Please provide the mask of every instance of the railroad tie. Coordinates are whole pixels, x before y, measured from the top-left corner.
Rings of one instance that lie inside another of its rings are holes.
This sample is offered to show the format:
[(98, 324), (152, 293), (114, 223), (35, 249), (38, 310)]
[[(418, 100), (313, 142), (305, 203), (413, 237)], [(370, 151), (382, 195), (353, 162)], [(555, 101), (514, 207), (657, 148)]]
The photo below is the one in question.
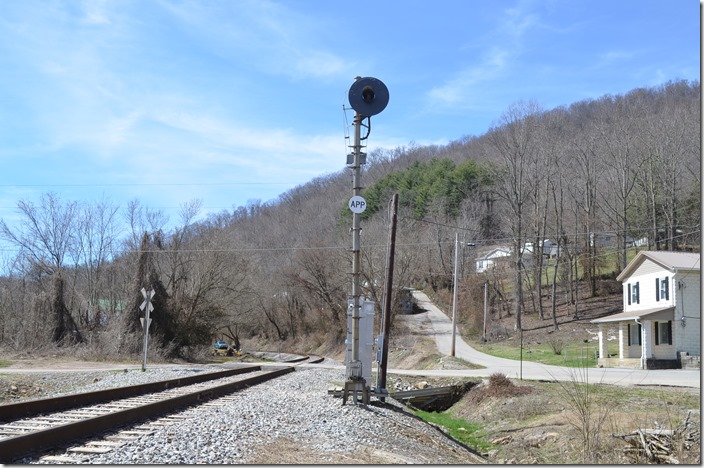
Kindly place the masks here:
[(53, 455), (48, 455), (40, 458), (41, 461), (52, 463), (57, 463), (76, 464), (84, 461), (88, 458), (84, 457), (78, 458), (73, 457), (69, 457), (64, 455), (57, 456)]
[(74, 453), (99, 454), (110, 453), (114, 447), (85, 446), (79, 447), (73, 447), (68, 449), (67, 452)]

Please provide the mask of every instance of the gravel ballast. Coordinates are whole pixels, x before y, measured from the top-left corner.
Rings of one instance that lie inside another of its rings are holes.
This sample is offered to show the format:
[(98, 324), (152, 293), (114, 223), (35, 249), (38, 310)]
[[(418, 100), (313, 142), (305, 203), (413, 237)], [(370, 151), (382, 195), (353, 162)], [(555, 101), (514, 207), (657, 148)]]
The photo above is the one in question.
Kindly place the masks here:
[[(328, 388), (344, 383), (344, 367), (299, 367), (295, 372), (232, 394), (233, 398), (214, 400), (218, 405), (186, 409), (178, 413), (186, 418), (172, 425), (156, 428), (154, 433), (129, 442), (105, 454), (93, 455), (66, 454), (80, 463), (101, 464), (243, 464), (359, 463), (386, 464), (418, 463), (423, 464), (466, 464), (484, 461), (465, 447), (446, 436), (439, 430), (405, 411), (400, 404), (389, 398), (383, 403), (373, 398), (369, 405), (342, 404), (342, 399), (328, 394)], [(80, 375), (60, 377), (84, 382), (91, 378), (95, 381), (73, 391), (86, 391), (174, 378), (199, 372), (221, 370), (211, 366), (164, 368), (104, 374), (99, 377)], [(41, 463), (37, 458), (23, 463)], [(63, 451), (51, 455), (63, 455)]]

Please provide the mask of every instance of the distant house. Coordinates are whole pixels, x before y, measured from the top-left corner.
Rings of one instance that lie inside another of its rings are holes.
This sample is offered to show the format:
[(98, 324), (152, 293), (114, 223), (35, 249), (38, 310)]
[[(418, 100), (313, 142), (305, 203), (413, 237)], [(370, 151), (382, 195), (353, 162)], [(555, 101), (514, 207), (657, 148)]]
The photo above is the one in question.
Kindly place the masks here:
[(507, 247), (497, 247), (480, 256), (475, 259), (476, 272), (481, 273), (494, 266), (495, 266), (498, 261), (506, 260), (510, 257), (511, 253), (511, 249)]
[[(590, 245), (600, 247), (618, 247), (619, 236), (615, 233), (611, 232), (605, 232), (601, 233), (590, 233)], [(633, 247), (635, 244), (635, 242), (641, 242), (642, 246), (642, 239), (638, 241), (634, 239), (630, 236), (627, 236), (625, 242), (628, 247)], [(647, 237), (645, 240), (647, 245)]]
[[(640, 251), (617, 278), (623, 285), (623, 312), (590, 321), (599, 325), (599, 355), (598, 364), (607, 367), (638, 367), (646, 369), (692, 367), (699, 367), (701, 334), (700, 254), (662, 251)], [(618, 326), (619, 348), (618, 357), (609, 357), (607, 353), (606, 331), (609, 326)]]
[[(546, 261), (545, 260), (557, 257), (560, 252), (560, 249), (557, 244), (550, 239), (545, 239), (540, 242), (539, 248), (537, 250), (541, 251), (542, 262)], [(524, 248), (522, 252), (523, 257), (530, 260), (533, 256), (535, 250), (534, 246), (532, 242), (527, 242), (524, 244)]]

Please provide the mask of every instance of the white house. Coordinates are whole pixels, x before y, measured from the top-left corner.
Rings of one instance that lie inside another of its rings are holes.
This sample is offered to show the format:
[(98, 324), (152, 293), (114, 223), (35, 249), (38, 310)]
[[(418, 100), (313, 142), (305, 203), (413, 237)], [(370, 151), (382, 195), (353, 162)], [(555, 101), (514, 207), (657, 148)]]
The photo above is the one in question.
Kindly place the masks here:
[(476, 272), (480, 273), (484, 272), (491, 267), (495, 266), (496, 262), (502, 260), (500, 259), (506, 260), (511, 254), (511, 249), (507, 247), (497, 247), (483, 255), (476, 258), (475, 262), (476, 266)]
[[(545, 257), (553, 257), (557, 255), (557, 244), (553, 244), (552, 240), (548, 239), (543, 239), (545, 240), (541, 241), (538, 248), (542, 250), (541, 256)], [(523, 254), (534, 254), (534, 246), (532, 242), (526, 242), (524, 245)]]
[[(607, 367), (638, 367), (646, 369), (690, 367), (699, 367), (701, 333), (700, 254), (662, 251), (640, 251), (617, 278), (623, 284), (623, 312), (590, 321), (599, 325), (599, 357), (598, 364)], [(618, 326), (619, 346), (618, 357), (608, 357), (606, 335), (608, 326)]]

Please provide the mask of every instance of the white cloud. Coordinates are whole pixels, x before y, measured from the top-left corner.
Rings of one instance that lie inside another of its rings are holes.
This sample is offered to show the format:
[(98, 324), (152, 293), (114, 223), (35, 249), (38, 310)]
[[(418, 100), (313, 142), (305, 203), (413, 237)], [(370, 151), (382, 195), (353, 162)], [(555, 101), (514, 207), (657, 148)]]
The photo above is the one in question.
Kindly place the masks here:
[(461, 69), (443, 85), (429, 90), (426, 102), (429, 109), (439, 105), (444, 108), (453, 107), (457, 109), (475, 109), (487, 106), (489, 101), (488, 96), (491, 92), (490, 85), (496, 85), (496, 80), (505, 78), (509, 73), (513, 63), (517, 61), (524, 51), (524, 40), (541, 22), (540, 16), (532, 10), (536, 7), (529, 1), (520, 1), (516, 6), (502, 10), (502, 16), (497, 19), (497, 26), (487, 36), (482, 39), (483, 43), (492, 45), (487, 47), (488, 51), (480, 56), (477, 64)]
[(106, 10), (107, 4), (106, 0), (84, 0), (82, 3), (85, 13), (83, 20), (86, 24), (97, 25), (111, 24), (108, 14)]
[(341, 76), (349, 74), (349, 70), (353, 68), (353, 65), (347, 62), (340, 57), (328, 52), (322, 51), (307, 51), (302, 54), (299, 53), (295, 61), (296, 75), (302, 77), (308, 76), (322, 78), (332, 76)]
[(609, 50), (598, 55), (598, 62), (596, 66), (601, 67), (607, 67), (620, 62), (633, 58), (635, 54), (631, 51), (619, 50)]
[(250, 66), (270, 74), (288, 76), (295, 79), (350, 75), (353, 64), (349, 63), (320, 43), (319, 36), (326, 28), (319, 17), (314, 19), (296, 12), (284, 3), (276, 3), (263, 0), (216, 3), (199, 3), (163, 4), (164, 8), (179, 19), (189, 34), (206, 44), (209, 50), (227, 59), (245, 59)]
[(512, 52), (496, 47), (481, 59), (481, 64), (463, 69), (457, 75), (442, 86), (431, 89), (426, 100), (432, 106), (440, 105), (447, 107), (473, 108), (485, 97), (483, 92), (479, 88), (501, 76), (506, 71)]
[(515, 38), (520, 38), (527, 34), (532, 29), (541, 23), (539, 15), (530, 11), (531, 8), (529, 4), (524, 2), (524, 3), (512, 8), (508, 8), (504, 10), (506, 16), (500, 29), (505, 33)]

